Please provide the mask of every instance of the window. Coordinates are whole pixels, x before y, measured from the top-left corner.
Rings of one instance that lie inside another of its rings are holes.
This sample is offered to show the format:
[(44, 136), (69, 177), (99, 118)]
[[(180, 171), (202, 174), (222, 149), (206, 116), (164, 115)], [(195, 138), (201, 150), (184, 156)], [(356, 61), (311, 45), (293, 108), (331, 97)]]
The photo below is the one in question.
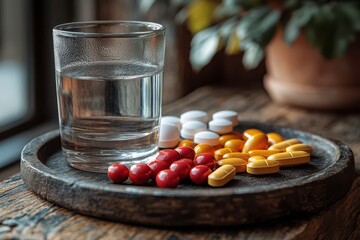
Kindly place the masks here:
[(38, 0), (0, 0), (0, 7), (0, 170), (15, 161), (19, 160), (22, 147), (33, 138), (51, 130), (56, 129), (58, 120), (57, 111), (52, 35), (52, 28), (58, 24), (72, 21), (95, 20), (95, 6), (96, 0), (64, 0), (60, 1)]
[(28, 90), (30, 86), (28, 75), (29, 55), (26, 49), (29, 41), (29, 37), (26, 33), (26, 25), (28, 17), (26, 10), (28, 8), (26, 0), (6, 0), (0, 2), (0, 129), (5, 129), (15, 125), (24, 120), (26, 116), (31, 115), (31, 102)]

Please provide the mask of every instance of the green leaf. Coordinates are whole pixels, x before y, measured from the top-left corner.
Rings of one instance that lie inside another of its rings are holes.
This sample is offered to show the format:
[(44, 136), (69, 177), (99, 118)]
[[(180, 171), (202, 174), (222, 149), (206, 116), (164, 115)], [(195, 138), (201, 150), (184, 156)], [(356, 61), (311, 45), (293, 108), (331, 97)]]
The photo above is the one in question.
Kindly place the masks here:
[(318, 13), (313, 17), (311, 21), (308, 25), (306, 29), (306, 34), (309, 41), (315, 48), (319, 49), (321, 53), (324, 57), (328, 59), (338, 57), (342, 55), (346, 52), (349, 40), (351, 39), (352, 31), (349, 27), (348, 23), (344, 17), (336, 13), (335, 5), (324, 5), (319, 8)]
[(289, 20), (285, 26), (283, 38), (287, 44), (292, 44), (298, 36), (302, 27), (309, 23), (313, 16), (317, 13), (318, 9), (316, 5), (310, 4), (308, 4), (304, 6), (293, 12)]
[(244, 47), (244, 55), (242, 61), (243, 61), (243, 65), (248, 69), (252, 69), (256, 68), (264, 57), (264, 52), (262, 48), (258, 44), (249, 42), (250, 43), (245, 44)]
[(271, 40), (275, 33), (277, 24), (280, 18), (280, 12), (273, 10), (268, 7), (260, 7), (251, 11), (248, 15), (241, 19), (239, 24), (237, 28), (237, 33), (240, 39), (248, 39), (258, 44), (262, 47), (266, 46), (270, 40)]
[(236, 4), (232, 1), (224, 1), (219, 5), (218, 5), (213, 14), (215, 20), (216, 19), (222, 19), (227, 18), (227, 17), (236, 15), (239, 13), (240, 9), (239, 5)]
[(270, 8), (266, 7), (259, 7), (254, 9), (248, 14), (241, 19), (237, 28), (237, 33), (240, 38), (244, 38), (249, 37), (250, 33), (251, 33), (253, 28), (257, 26), (262, 20), (271, 10)]
[(298, 8), (301, 3), (301, 1), (299, 0), (285, 0), (284, 3), (284, 8), (287, 9), (293, 9)]
[(220, 39), (216, 29), (213, 26), (212, 28), (208, 28), (195, 34), (192, 40), (191, 44), (190, 57), (190, 61), (192, 65), (192, 66), (195, 70), (199, 70), (210, 62), (213, 57), (216, 53), (219, 47)]
[(360, 5), (352, 2), (345, 2), (343, 3), (338, 3), (336, 9), (338, 14), (339, 14), (348, 19), (348, 22), (354, 31), (360, 31)]

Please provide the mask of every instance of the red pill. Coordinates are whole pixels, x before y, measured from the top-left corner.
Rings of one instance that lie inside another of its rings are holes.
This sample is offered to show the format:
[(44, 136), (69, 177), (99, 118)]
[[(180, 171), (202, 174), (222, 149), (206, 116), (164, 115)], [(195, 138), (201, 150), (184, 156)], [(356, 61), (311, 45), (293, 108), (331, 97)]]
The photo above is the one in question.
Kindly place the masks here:
[(191, 168), (186, 161), (181, 160), (177, 160), (171, 164), (169, 169), (172, 171), (177, 173), (179, 177), (179, 180), (182, 181), (186, 180), (188, 178)]
[(127, 167), (124, 165), (119, 163), (115, 163), (108, 167), (108, 169), (107, 174), (110, 180), (111, 180), (115, 183), (120, 183), (126, 181), (129, 175), (129, 171)]
[(208, 166), (204, 165), (198, 165), (191, 169), (191, 170), (189, 175), (191, 180), (194, 184), (200, 185), (206, 183), (208, 178), (208, 176), (212, 171)]
[(191, 159), (185, 158), (183, 158), (179, 160), (178, 161), (182, 160), (180, 161), (184, 161), (191, 167), (189, 168), (193, 168), (195, 165), (194, 161)]
[(152, 172), (152, 174), (151, 179), (155, 180), (157, 173), (162, 170), (167, 169), (168, 169), (170, 165), (169, 163), (165, 161), (154, 160), (152, 161), (147, 163), (147, 165), (151, 168)]
[(167, 149), (159, 151), (157, 156), (156, 156), (155, 160), (164, 161), (168, 162), (170, 164), (175, 161), (180, 159), (180, 154), (176, 151), (173, 149)]
[(193, 160), (195, 156), (195, 152), (191, 147), (183, 146), (181, 147), (179, 147), (175, 148), (175, 152), (176, 150), (180, 155), (181, 158), (187, 158)]
[(213, 154), (207, 153), (203, 153), (198, 155), (197, 155), (194, 160), (194, 164), (197, 165), (205, 165), (209, 167), (209, 168), (213, 170), (216, 166), (216, 160)]
[(176, 172), (170, 171), (172, 170), (166, 169), (168, 170), (163, 170), (158, 173), (156, 177), (156, 183), (158, 187), (163, 188), (176, 188), (179, 183), (179, 177)]
[(139, 164), (135, 164), (130, 167), (129, 176), (131, 181), (136, 185), (143, 185), (150, 179), (152, 175), (152, 171), (150, 167), (147, 164), (143, 163), (137, 163)]

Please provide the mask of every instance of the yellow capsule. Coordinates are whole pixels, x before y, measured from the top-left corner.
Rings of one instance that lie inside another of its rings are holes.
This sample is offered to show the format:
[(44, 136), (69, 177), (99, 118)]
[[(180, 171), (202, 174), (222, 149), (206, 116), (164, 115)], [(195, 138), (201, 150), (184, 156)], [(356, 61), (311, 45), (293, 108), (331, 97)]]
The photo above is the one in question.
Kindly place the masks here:
[(253, 162), (259, 160), (267, 160), (267, 158), (262, 156), (251, 156), (253, 157), (249, 157), (248, 162)]
[(312, 153), (312, 147), (308, 145), (304, 144), (300, 144), (302, 143), (298, 144), (295, 144), (288, 147), (286, 149), (287, 152), (296, 151), (304, 151), (311, 155)]
[(249, 174), (258, 175), (271, 174), (280, 172), (279, 171), (279, 164), (277, 161), (269, 160), (265, 160), (259, 160), (247, 163), (247, 171)]
[(241, 158), (247, 161), (249, 159), (249, 155), (246, 153), (238, 152), (234, 152), (232, 153), (227, 153), (223, 155), (223, 159), (228, 158)]
[(233, 134), (226, 134), (224, 135), (223, 135), (219, 137), (219, 141), (222, 146), (224, 146), (227, 141), (233, 139), (241, 139), (241, 135)]
[(269, 146), (270, 146), (277, 143), (284, 141), (284, 139), (280, 134), (273, 132), (269, 133), (267, 133)]
[(199, 144), (195, 146), (194, 149), (196, 155), (204, 153), (209, 153), (214, 154), (215, 149), (210, 145), (208, 144)]
[(227, 183), (232, 179), (234, 178), (236, 174), (236, 170), (234, 166), (230, 165), (223, 165), (217, 169), (208, 176), (208, 184), (213, 187), (219, 187), (223, 186)]
[(218, 165), (221, 166), (228, 164), (234, 166), (236, 168), (236, 172), (245, 172), (246, 170), (247, 161), (241, 158), (226, 158), (228, 159), (223, 159), (217, 162)]
[(267, 157), (273, 154), (281, 152), (281, 150), (252, 150), (247, 153), (252, 157), (253, 156), (260, 156)]
[(268, 160), (271, 160), (278, 161), (281, 167), (287, 167), (299, 165), (308, 163), (310, 160), (310, 156), (307, 152), (301, 151), (293, 151), (291, 152), (285, 152), (274, 154), (268, 157)]
[(226, 148), (231, 148), (235, 149), (240, 152), (242, 149), (245, 143), (246, 142), (240, 139), (232, 139), (227, 141), (226, 142), (224, 146)]
[(217, 150), (214, 153), (215, 158), (217, 161), (222, 159), (224, 154), (229, 153), (238, 152), (234, 149), (230, 148), (221, 148)]
[(257, 133), (251, 137), (246, 141), (242, 150), (243, 153), (247, 153), (252, 150), (264, 150), (267, 148), (268, 140), (267, 135), (263, 133)]
[(243, 140), (247, 141), (245, 140), (247, 140), (256, 134), (260, 133), (264, 133), (261, 130), (257, 129), (253, 129), (255, 128), (251, 129), (247, 129), (243, 132), (242, 136)]
[(298, 143), (301, 143), (300, 140), (296, 139), (289, 139), (272, 145), (267, 149), (270, 150), (278, 150), (285, 151), (287, 147)]
[(185, 146), (189, 147), (193, 149), (194, 149), (194, 148), (197, 144), (190, 140), (182, 140), (178, 145), (178, 147)]

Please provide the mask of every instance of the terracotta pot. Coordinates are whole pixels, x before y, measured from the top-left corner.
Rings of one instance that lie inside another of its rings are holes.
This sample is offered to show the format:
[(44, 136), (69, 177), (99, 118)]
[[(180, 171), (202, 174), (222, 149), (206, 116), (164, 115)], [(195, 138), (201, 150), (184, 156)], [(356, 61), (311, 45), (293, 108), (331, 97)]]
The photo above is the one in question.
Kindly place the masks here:
[(338, 110), (355, 108), (360, 109), (360, 68), (359, 64), (360, 56), (360, 40), (351, 45), (348, 52), (345, 56), (336, 59), (328, 60), (324, 59), (318, 50), (312, 47), (303, 34), (290, 46), (283, 41), (281, 29), (279, 30), (273, 40), (268, 46), (266, 50), (267, 53), (266, 64), (268, 74), (264, 78), (264, 85), (269, 94), (275, 101), (292, 105), (309, 108), (332, 110)]

